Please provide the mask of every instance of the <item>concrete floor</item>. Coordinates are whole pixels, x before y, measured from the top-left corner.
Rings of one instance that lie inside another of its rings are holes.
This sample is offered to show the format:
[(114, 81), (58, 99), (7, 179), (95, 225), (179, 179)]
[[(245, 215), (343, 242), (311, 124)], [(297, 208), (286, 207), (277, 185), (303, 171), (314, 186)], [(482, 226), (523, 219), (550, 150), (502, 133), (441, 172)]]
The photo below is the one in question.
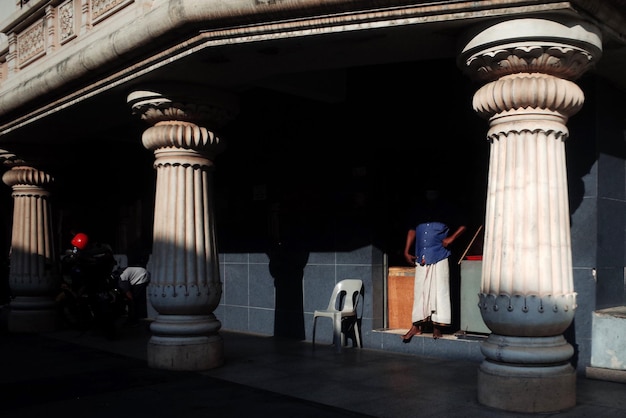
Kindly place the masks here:
[[(219, 368), (201, 372), (174, 372), (147, 368), (146, 349), (150, 333), (145, 323), (141, 327), (120, 329), (120, 339), (111, 341), (96, 332), (79, 333), (73, 329), (37, 335), (3, 333), (0, 337), (0, 352), (3, 362), (0, 378), (0, 417), (76, 416), (87, 417), (239, 417), (245, 415), (288, 417), (488, 417), (527, 417), (532, 415), (499, 411), (478, 404), (476, 384), (478, 361), (449, 361), (408, 354), (391, 353), (367, 349), (348, 348), (339, 353), (329, 345), (277, 339), (270, 337), (222, 331), (225, 351), (225, 364)], [(540, 415), (544, 417), (626, 417), (626, 384), (579, 377), (577, 381), (577, 405), (568, 411)]]

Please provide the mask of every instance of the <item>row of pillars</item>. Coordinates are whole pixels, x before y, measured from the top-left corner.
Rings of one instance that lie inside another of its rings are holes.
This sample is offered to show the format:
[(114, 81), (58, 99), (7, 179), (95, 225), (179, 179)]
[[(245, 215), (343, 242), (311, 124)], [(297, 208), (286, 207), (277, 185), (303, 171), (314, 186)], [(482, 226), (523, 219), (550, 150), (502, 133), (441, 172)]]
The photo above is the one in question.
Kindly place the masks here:
[[(481, 348), (485, 358), (479, 369), (478, 396), (480, 403), (497, 408), (523, 412), (551, 412), (575, 406), (576, 374), (569, 361), (574, 351), (561, 335), (572, 322), (577, 303), (573, 283), (564, 140), (568, 137), (567, 119), (581, 108), (585, 97), (574, 81), (595, 64), (601, 53), (602, 42), (598, 30), (587, 23), (552, 17), (504, 21), (472, 30), (457, 63), (468, 76), (484, 83), (474, 96), (474, 110), (490, 122), (487, 138), (491, 145), (489, 166), (482, 279), (479, 304), (483, 319), (492, 332)], [(176, 85), (134, 92), (128, 96), (128, 104), (149, 126), (143, 134), (143, 145), (154, 152), (157, 177), (154, 218), (152, 282), (148, 290), (151, 304), (159, 314), (151, 326), (152, 335), (148, 345), (148, 362), (151, 367), (178, 370), (203, 370), (220, 366), (223, 361), (223, 344), (219, 332), (222, 323), (212, 314), (221, 299), (211, 180), (214, 156), (223, 148), (216, 129), (237, 116), (237, 100), (226, 93)], [(8, 160), (13, 167), (3, 175), (3, 181), (12, 188), (15, 201), (11, 256), (10, 284), (15, 297), (11, 304), (9, 324), (10, 331), (39, 331), (52, 327), (53, 305), (51, 294), (58, 287), (46, 187), (53, 178), (17, 160)]]

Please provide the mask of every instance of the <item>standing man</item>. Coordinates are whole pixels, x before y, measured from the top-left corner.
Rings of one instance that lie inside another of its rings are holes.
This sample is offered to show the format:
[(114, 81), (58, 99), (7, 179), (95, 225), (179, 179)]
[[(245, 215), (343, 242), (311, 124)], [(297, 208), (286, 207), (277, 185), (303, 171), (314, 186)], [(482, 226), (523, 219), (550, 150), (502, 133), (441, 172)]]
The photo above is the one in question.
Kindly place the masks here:
[[(408, 263), (416, 266), (414, 286), (414, 299), (412, 313), (412, 326), (406, 334), (402, 336), (402, 341), (406, 343), (410, 342), (413, 336), (422, 333), (424, 324), (432, 324), (433, 330), (433, 338), (437, 339), (442, 337), (442, 327), (449, 326), (452, 321), (450, 286), (450, 274), (449, 257), (451, 253), (449, 246), (465, 231), (466, 227), (459, 214), (452, 205), (440, 199), (440, 191), (431, 188), (425, 192), (425, 201), (414, 209), (410, 216), (410, 223), (406, 238), (404, 256)], [(414, 244), (414, 252), (410, 251)]]
[(127, 299), (128, 313), (128, 318), (127, 323), (131, 326), (139, 325), (139, 318), (147, 318), (147, 300), (146, 293), (147, 287), (150, 281), (150, 273), (145, 267), (145, 263), (134, 263), (125, 268), (121, 273), (119, 277), (119, 287)]

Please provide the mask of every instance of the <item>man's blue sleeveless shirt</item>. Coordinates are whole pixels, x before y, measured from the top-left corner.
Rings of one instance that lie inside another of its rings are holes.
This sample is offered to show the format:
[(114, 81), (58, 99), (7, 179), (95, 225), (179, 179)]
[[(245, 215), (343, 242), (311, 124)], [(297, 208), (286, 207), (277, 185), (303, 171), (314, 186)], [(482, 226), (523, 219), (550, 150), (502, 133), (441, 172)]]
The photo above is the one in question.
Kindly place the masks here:
[(450, 256), (451, 252), (446, 248), (442, 244), (443, 239), (447, 237), (449, 232), (449, 228), (446, 224), (439, 222), (429, 222), (420, 224), (416, 227), (415, 254), (417, 257), (416, 262), (422, 265), (427, 264), (434, 264)]

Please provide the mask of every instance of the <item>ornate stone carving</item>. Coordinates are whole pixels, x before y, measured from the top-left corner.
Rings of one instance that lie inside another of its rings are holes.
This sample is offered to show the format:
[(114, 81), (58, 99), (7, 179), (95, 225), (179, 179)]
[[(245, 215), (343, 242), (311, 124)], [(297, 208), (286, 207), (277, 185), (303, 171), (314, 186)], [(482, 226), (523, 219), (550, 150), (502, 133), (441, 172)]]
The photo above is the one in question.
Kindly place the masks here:
[[(222, 150), (223, 146), (221, 140), (212, 129), (217, 128), (234, 119), (238, 111), (236, 100), (225, 92), (203, 89), (207, 94), (199, 98), (197, 88), (187, 88), (179, 87), (174, 95), (167, 95), (152, 91), (138, 91), (130, 94), (128, 100), (134, 114), (138, 114), (145, 121), (153, 126), (147, 129), (142, 136), (142, 140), (145, 147), (152, 150), (169, 147), (191, 150), (195, 151), (210, 158)], [(164, 152), (155, 153), (158, 159), (164, 157)], [(208, 130), (204, 125), (211, 126)], [(188, 93), (186, 97), (179, 96)]]
[(95, 24), (116, 13), (123, 8), (133, 3), (133, 0), (91, 0), (91, 21)]
[(505, 76), (480, 88), (473, 97), (473, 109), (484, 118), (489, 118), (497, 114), (504, 112), (519, 111), (525, 109), (538, 109), (569, 116), (578, 112), (584, 103), (584, 95), (581, 89), (572, 82), (545, 74), (536, 73), (530, 74), (524, 73)]
[(558, 335), (564, 332), (573, 319), (576, 306), (576, 293), (562, 294), (555, 296), (549, 295), (545, 296), (529, 295), (500, 295), (479, 293), (479, 306), (486, 325), (495, 333), (501, 335), (509, 335), (537, 337)]
[(60, 44), (66, 42), (76, 36), (75, 29), (74, 9), (74, 5), (73, 0), (69, 0), (58, 6), (59, 25), (60, 30), (59, 37)]
[(192, 123), (178, 122), (162, 122), (157, 125), (147, 129), (142, 138), (143, 145), (148, 149), (155, 150), (160, 148), (169, 147), (183, 148), (203, 152), (209, 151), (210, 146), (215, 152), (221, 149), (221, 143), (219, 137), (213, 132), (208, 130), (204, 127)]
[(25, 163), (23, 159), (12, 153), (6, 150), (2, 149), (0, 149), (0, 162), (2, 165), (9, 166), (21, 165)]
[(555, 43), (553, 44), (523, 43), (512, 45), (507, 48), (500, 47), (481, 51), (468, 57), (465, 63), (467, 73), (472, 75), (476, 79), (483, 81), (491, 81), (508, 74), (519, 73), (530, 73), (539, 72), (557, 77), (574, 80), (588, 70), (594, 63), (593, 54), (584, 49)]
[(496, 80), (508, 74), (523, 73), (540, 73), (570, 80), (575, 80), (592, 67), (602, 54), (602, 40), (599, 30), (588, 23), (563, 16), (554, 15), (544, 18), (524, 18), (490, 23), (486, 23), (467, 36), (468, 42), (459, 56), (459, 66), (470, 78), (481, 81), (491, 81)]
[(11, 187), (21, 185), (43, 187), (47, 187), (54, 181), (51, 175), (29, 166), (16, 166), (3, 174), (2, 178), (3, 182)]
[(17, 37), (17, 49), (19, 66), (23, 66), (42, 55), (45, 53), (45, 40), (44, 21), (41, 19), (28, 28)]
[(216, 90), (199, 87), (207, 94), (200, 97), (197, 90), (191, 87), (171, 94), (151, 91), (139, 91), (129, 94), (128, 101), (134, 113), (140, 115), (141, 119), (151, 124), (155, 124), (161, 121), (184, 121), (198, 123), (206, 123), (215, 128), (220, 127), (234, 119), (238, 112), (238, 106), (235, 99), (227, 93)]

